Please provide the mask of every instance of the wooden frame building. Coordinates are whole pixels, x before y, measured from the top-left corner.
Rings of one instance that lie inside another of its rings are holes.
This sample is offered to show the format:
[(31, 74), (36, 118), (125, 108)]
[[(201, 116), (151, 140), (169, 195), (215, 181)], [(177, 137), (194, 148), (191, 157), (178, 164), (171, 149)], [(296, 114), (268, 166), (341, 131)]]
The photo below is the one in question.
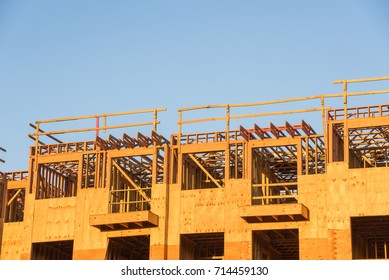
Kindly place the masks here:
[[(343, 85), (343, 94), (328, 94), (246, 104), (225, 104), (183, 108), (178, 111), (178, 133), (166, 138), (157, 132), (158, 114), (166, 108), (39, 121), (32, 125), (35, 131), (29, 135), (36, 143), (30, 150), (29, 170), (25, 171), (0, 173), (0, 259), (214, 259), (387, 259), (389, 251), (389, 144), (389, 104), (348, 108), (348, 98), (359, 95), (384, 94), (389, 90), (347, 92), (347, 84), (388, 80), (388, 77), (364, 79), (334, 81)], [(323, 132), (318, 134), (308, 121), (276, 125), (245, 127), (230, 128), (231, 120), (300, 113), (317, 112), (322, 116)], [(298, 103), (307, 100), (318, 100), (319, 107), (276, 112), (233, 115), (232, 108), (257, 107), (259, 113), (262, 105)], [(182, 133), (184, 124), (225, 120), (225, 130), (202, 133)], [(96, 127), (47, 131), (46, 125), (62, 122), (72, 122), (96, 119)], [(135, 114), (152, 116), (151, 121), (107, 126), (108, 119)], [(99, 131), (120, 130), (140, 126), (153, 126), (149, 134), (139, 132), (135, 135), (123, 133), (121, 137), (110, 135), (104, 139), (99, 136)], [(83, 132), (96, 131), (96, 139), (89, 141), (62, 142), (55, 135)], [(223, 116), (184, 120), (188, 111), (223, 110)], [(325, 105), (328, 98), (343, 98), (343, 108), (333, 109)]]

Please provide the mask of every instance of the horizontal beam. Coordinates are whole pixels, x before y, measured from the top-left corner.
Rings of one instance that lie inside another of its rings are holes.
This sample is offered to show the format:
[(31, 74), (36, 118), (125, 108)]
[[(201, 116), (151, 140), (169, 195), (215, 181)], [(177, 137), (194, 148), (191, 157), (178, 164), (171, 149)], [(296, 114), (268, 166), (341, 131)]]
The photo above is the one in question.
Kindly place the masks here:
[(269, 187), (286, 186), (291, 186), (296, 185), (297, 187), (298, 183), (299, 182), (286, 182), (282, 183), (266, 183), (256, 184), (252, 184), (253, 187)]
[[(320, 111), (323, 109), (321, 108), (312, 108), (308, 109), (292, 110), (285, 111), (271, 112), (265, 113), (251, 114), (241, 115), (231, 116), (230, 119), (238, 119), (242, 118), (259, 117), (265, 116), (280, 115), (289, 114), (302, 113), (311, 112)], [(328, 110), (332, 108), (326, 107), (325, 110)]]
[(335, 84), (341, 84), (345, 82), (348, 83), (368, 82), (376, 81), (389, 80), (389, 76), (381, 76), (383, 77), (367, 78), (356, 79), (342, 80), (336, 80), (331, 83)]
[(124, 112), (111, 113), (107, 114), (100, 114), (84, 116), (71, 117), (67, 118), (60, 118), (48, 120), (42, 120), (36, 121), (37, 124), (46, 123), (58, 122), (69, 121), (87, 119), (116, 116), (127, 115), (133, 114), (152, 113), (162, 111), (167, 111), (167, 108), (158, 108), (156, 109), (140, 110)]
[[(143, 122), (131, 124), (127, 124), (111, 126), (98, 127), (88, 128), (78, 129), (64, 130), (60, 130), (48, 132), (43, 132), (27, 134), (30, 136), (45, 135), (51, 135), (69, 133), (87, 132), (90, 131), (103, 130), (116, 129), (121, 128), (132, 127), (148, 125), (153, 125), (156, 123), (151, 121), (149, 122)], [(158, 120), (157, 124), (161, 124)]]
[(217, 104), (215, 105), (210, 105), (196, 106), (184, 108), (180, 108), (179, 107), (178, 112), (190, 111), (193, 110), (208, 109), (225, 108), (229, 105), (227, 104)]
[(197, 119), (182, 121), (177, 122), (177, 124), (187, 124), (194, 123), (205, 122), (212, 121), (225, 120), (228, 118), (226, 117), (215, 117), (213, 118), (209, 118)]

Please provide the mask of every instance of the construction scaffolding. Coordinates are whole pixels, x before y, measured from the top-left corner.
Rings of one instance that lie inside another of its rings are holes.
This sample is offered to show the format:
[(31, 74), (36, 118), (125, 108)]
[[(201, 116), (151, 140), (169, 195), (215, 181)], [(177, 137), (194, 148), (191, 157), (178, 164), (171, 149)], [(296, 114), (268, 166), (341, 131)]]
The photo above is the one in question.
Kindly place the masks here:
[[(389, 104), (348, 107), (348, 99), (357, 96), (389, 93), (389, 89), (349, 93), (346, 86), (351, 83), (366, 83), (389, 80), (389, 76), (365, 79), (334, 81), (343, 85), (343, 92), (245, 104), (223, 104), (182, 108), (178, 110), (178, 132), (169, 138), (157, 133), (158, 116), (165, 108), (38, 121), (30, 125), (35, 131), (28, 136), (35, 141), (30, 150), (29, 169), (25, 171), (0, 173), (0, 207), (1, 259), (262, 259), (348, 259), (387, 258), (389, 237), (389, 184), (386, 179), (389, 171)], [(271, 122), (267, 125), (259, 124), (259, 118), (319, 112), (322, 126), (321, 133), (307, 120), (296, 121), (285, 120), (281, 126)], [(225, 130), (194, 133), (182, 133), (185, 125), (224, 120)], [(293, 104), (300, 105), (307, 100), (318, 103), (316, 107), (263, 113), (263, 105)], [(93, 140), (62, 142), (57, 135), (96, 132)], [(122, 116), (138, 118), (139, 114), (147, 116), (151, 121), (106, 125), (113, 118)], [(50, 125), (59, 123), (74, 123), (73, 129), (47, 130)], [(332, 108), (325, 104), (327, 99), (342, 98), (343, 108)], [(254, 119), (253, 126), (242, 125), (232, 128), (231, 122), (241, 119)], [(201, 116), (205, 110), (216, 116), (196, 119), (185, 119), (187, 112)], [(149, 133), (129, 133), (129, 127), (152, 127)], [(89, 120), (95, 121), (95, 126), (81, 128), (75, 123)], [(235, 110), (249, 108), (261, 113), (234, 114)], [(114, 131), (103, 137), (99, 132)], [(221, 110), (225, 112), (222, 116), (214, 114)]]

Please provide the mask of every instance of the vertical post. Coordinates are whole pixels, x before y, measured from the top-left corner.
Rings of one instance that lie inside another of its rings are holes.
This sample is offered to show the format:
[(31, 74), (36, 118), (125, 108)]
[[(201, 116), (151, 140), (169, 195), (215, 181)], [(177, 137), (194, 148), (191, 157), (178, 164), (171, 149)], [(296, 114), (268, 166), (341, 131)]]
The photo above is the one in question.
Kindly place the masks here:
[(309, 151), (309, 142), (310, 140), (308, 135), (306, 138), (305, 155), (305, 175), (311, 174), (309, 172), (309, 160), (310, 156)]
[(99, 117), (96, 117), (96, 137), (100, 136), (99, 135), (99, 129), (98, 131), (99, 125)]
[(375, 247), (375, 259), (378, 259), (378, 252), (377, 245), (377, 241), (376, 239), (374, 243)]
[(114, 201), (113, 198), (112, 192), (114, 189), (112, 186), (111, 182), (113, 181), (112, 177), (115, 178), (115, 172), (114, 175), (112, 171), (113, 171), (112, 159), (107, 153), (106, 158), (106, 167), (105, 169), (107, 173), (106, 174), (106, 186), (108, 186), (109, 199), (108, 204), (109, 210), (108, 208), (108, 213), (113, 213), (112, 208), (113, 210), (112, 202)]
[(154, 109), (153, 116), (153, 128), (154, 132), (157, 132), (157, 109)]
[(181, 143), (182, 125), (182, 112), (183, 111), (179, 110), (178, 130), (177, 145), (178, 145), (177, 152), (178, 150), (177, 161), (177, 174), (176, 181), (180, 186), (181, 189), (183, 187), (182, 182), (183, 178), (182, 174), (183, 168), (183, 157), (181, 151)]
[(229, 144), (229, 140), (230, 124), (230, 106), (228, 103), (226, 106), (226, 139), (228, 146)]
[(314, 150), (315, 154), (315, 174), (318, 174), (318, 144), (317, 137), (316, 135), (314, 139), (315, 141), (315, 152)]
[[(300, 178), (298, 177), (302, 175), (303, 166), (302, 168), (303, 160), (303, 153), (302, 148), (303, 138), (300, 139), (302, 140), (298, 143), (297, 148), (297, 180)], [(308, 136), (306, 139), (307, 139), (306, 141), (308, 140)], [(307, 176), (307, 173), (306, 174)]]
[[(328, 142), (327, 127), (325, 115), (325, 109), (324, 95), (322, 95), (320, 96), (321, 106), (322, 122), (324, 139), (324, 153), (325, 171), (327, 166), (328, 160), (328, 150), (329, 152), (328, 146)], [(328, 110), (327, 112), (327, 117), (328, 115)]]
[(334, 160), (334, 140), (333, 125), (330, 123), (327, 124), (327, 130), (326, 128), (327, 134), (325, 138), (327, 139), (327, 141), (326, 146), (327, 144), (326, 151), (328, 161), (328, 163), (332, 163)]
[(39, 139), (40, 125), (39, 121), (36, 121), (35, 144), (35, 161), (32, 169), (33, 169), (32, 188), (32, 192), (35, 192), (38, 184), (38, 179), (39, 173), (38, 175), (39, 169), (38, 157), (39, 151), (38, 153)]
[(104, 133), (106, 133), (107, 129), (106, 131), (107, 123), (107, 118), (108, 117), (104, 116)]
[(324, 96), (322, 95), (320, 95), (321, 109), (322, 124), (323, 128), (323, 133), (325, 133), (325, 116), (324, 101)]
[(384, 244), (384, 256), (386, 260), (387, 258), (387, 243), (385, 239)]
[(348, 121), (347, 102), (347, 82), (345, 79), (343, 82), (343, 93), (344, 113), (344, 162), (349, 163), (349, 144)]
[(152, 188), (156, 183), (157, 185), (158, 167), (158, 162), (159, 148), (155, 145), (153, 149), (152, 162)]
[[(229, 137), (230, 129), (230, 106), (228, 103), (226, 106), (226, 141), (225, 160), (225, 179), (230, 179), (230, 141)], [(244, 172), (243, 169), (242, 172)]]
[(178, 151), (180, 154), (181, 150), (181, 142), (182, 126), (182, 112), (183, 111), (179, 110), (179, 114), (178, 127), (178, 135), (177, 139)]

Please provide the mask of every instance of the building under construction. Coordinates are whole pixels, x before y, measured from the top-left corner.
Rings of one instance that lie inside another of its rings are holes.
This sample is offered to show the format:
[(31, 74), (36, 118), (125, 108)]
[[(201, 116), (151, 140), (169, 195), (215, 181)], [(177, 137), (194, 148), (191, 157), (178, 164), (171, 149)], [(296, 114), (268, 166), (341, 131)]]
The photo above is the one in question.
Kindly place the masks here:
[[(321, 95), (245, 104), (212, 105), (178, 109), (178, 134), (167, 136), (156, 131), (164, 108), (140, 111), (38, 121), (31, 125), (34, 130), (29, 136), (35, 140), (30, 150), (28, 171), (0, 173), (0, 259), (104, 259), (111, 260), (136, 259), (169, 260), (212, 259), (246, 260), (281, 259), (388, 259), (389, 240), (389, 104), (348, 107), (348, 100), (354, 96), (389, 93), (389, 90), (349, 92), (346, 86), (351, 83), (389, 80), (389, 77), (334, 81), (343, 85), (343, 93)], [(281, 127), (275, 124), (231, 127), (232, 120), (294, 114), (294, 113), (316, 112), (324, 127), (314, 128), (307, 119), (297, 123), (286, 122)], [(298, 103), (305, 100), (319, 101), (317, 108), (261, 113), (261, 105)], [(225, 121), (225, 130), (185, 134), (182, 127), (193, 123), (215, 121)], [(85, 119), (96, 119), (96, 126), (90, 127), (48, 131), (44, 126), (54, 123), (70, 123)], [(150, 121), (108, 126), (108, 119), (133, 114), (149, 115)], [(96, 130), (96, 139), (62, 143), (59, 134), (73, 134)], [(184, 119), (188, 111), (217, 110), (223, 110), (223, 115), (208, 118)], [(124, 133), (120, 136), (113, 136), (115, 131), (138, 126), (151, 126), (150, 133)], [(258, 108), (257, 113), (242, 115), (232, 115), (233, 108)], [(342, 100), (340, 108), (326, 107), (326, 100), (335, 98)]]

